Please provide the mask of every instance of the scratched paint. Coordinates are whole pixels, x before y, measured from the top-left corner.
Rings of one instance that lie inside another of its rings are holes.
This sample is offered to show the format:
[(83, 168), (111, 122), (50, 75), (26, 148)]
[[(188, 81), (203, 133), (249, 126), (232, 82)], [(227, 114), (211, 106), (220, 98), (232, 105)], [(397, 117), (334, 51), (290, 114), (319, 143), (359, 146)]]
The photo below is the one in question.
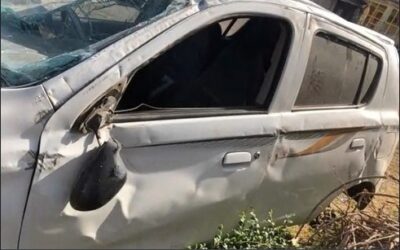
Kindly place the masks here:
[(1, 227), (7, 230), (1, 230), (1, 248), (16, 248), (16, 244), (18, 239), (23, 212), (28, 193), (31, 178), (35, 168), (36, 158), (39, 148), (39, 139), (46, 122), (54, 111), (51, 104), (48, 99), (42, 86), (30, 87), (32, 88), (11, 90), (1, 89), (1, 195)]
[[(19, 243), (21, 248), (181, 248), (191, 243), (210, 239), (213, 233), (209, 229), (222, 222), (231, 228), (239, 211), (250, 206), (263, 213), (269, 209), (275, 210), (278, 218), (288, 214), (295, 214), (295, 222), (302, 222), (310, 210), (325, 194), (344, 181), (352, 178), (384, 173), (392, 148), (398, 142), (398, 94), (398, 60), (394, 55), (391, 41), (361, 27), (349, 23), (305, 1), (260, 1), (208, 0), (188, 7), (146, 27), (122, 39), (75, 67), (47, 81), (41, 86), (29, 89), (9, 90), (2, 89), (2, 157), (1, 161), (2, 195), (2, 230), (2, 248), (16, 248), (18, 240), (23, 210), (32, 174), (33, 178)], [(273, 13), (293, 20), (294, 37), (289, 60), (268, 113), (257, 115), (251, 115), (114, 123), (100, 129), (100, 140), (91, 132), (84, 133), (73, 129), (77, 120), (112, 88), (121, 83), (125, 84), (133, 71), (166, 49), (198, 25), (206, 25), (218, 18), (245, 10), (249, 13)], [(328, 26), (327, 23), (338, 24), (338, 31), (343, 37), (349, 29), (362, 45), (369, 48), (384, 58), (383, 74), (374, 98), (367, 107), (361, 109), (300, 111), (292, 112), (292, 107), (300, 82), (302, 67), (306, 63), (308, 37), (303, 35)], [(121, 156), (128, 170), (127, 182), (111, 201), (97, 210), (86, 212), (74, 210), (69, 203), (70, 193), (79, 174), (102, 142), (112, 137), (122, 144)], [(225, 153), (246, 151), (254, 155), (259, 152), (261, 156), (247, 164), (228, 168), (221, 165)], [(349, 150), (351, 141), (360, 137), (366, 138), (367, 147), (360, 150)], [(331, 133), (335, 129), (347, 130), (354, 127), (363, 129), (355, 132)], [(22, 108), (21, 100), (33, 104)], [(33, 154), (38, 165), (31, 167)], [(386, 135), (385, 127), (390, 127), (392, 134)], [(5, 108), (5, 104), (15, 106), (13, 110)]]

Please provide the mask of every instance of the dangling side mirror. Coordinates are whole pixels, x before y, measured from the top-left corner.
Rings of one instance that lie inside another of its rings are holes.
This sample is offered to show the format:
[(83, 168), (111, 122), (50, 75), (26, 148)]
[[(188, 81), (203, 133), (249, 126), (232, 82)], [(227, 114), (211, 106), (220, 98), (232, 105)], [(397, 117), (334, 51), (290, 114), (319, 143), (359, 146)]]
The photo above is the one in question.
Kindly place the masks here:
[(98, 150), (94, 158), (82, 172), (78, 178), (73, 188), (70, 198), (70, 203), (73, 208), (80, 211), (89, 211), (97, 209), (103, 206), (111, 200), (119, 191), (125, 183), (127, 178), (127, 172), (123, 162), (120, 156), (120, 145), (116, 142), (111, 140), (104, 143)]

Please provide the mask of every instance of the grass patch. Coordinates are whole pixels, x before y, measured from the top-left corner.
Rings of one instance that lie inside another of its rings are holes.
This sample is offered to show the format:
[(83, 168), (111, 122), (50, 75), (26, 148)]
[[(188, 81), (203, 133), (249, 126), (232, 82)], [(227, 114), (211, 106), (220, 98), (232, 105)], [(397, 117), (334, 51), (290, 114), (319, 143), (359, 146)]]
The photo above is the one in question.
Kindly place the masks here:
[(246, 212), (242, 212), (240, 216), (238, 225), (230, 232), (224, 232), (224, 226), (220, 225), (212, 241), (196, 244), (189, 247), (189, 249), (244, 249), (267, 248), (285, 248), (292, 247), (292, 236), (288, 229), (288, 225), (292, 222), (287, 217), (282, 223), (276, 224), (272, 217), (272, 212), (269, 212), (267, 218), (260, 221), (252, 209), (251, 210)]

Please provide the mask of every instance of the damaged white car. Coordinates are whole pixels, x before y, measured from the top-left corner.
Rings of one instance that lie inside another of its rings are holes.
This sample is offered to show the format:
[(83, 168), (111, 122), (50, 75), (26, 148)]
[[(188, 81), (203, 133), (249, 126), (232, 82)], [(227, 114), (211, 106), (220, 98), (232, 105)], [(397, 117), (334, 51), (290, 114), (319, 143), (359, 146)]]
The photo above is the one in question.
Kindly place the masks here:
[[(399, 109), (399, 59), (393, 41), (365, 28), (348, 22), (308, 1), (280, 0), (75, 0), (1, 1), (1, 248), (179, 248), (211, 238), (215, 228), (221, 223), (230, 227), (234, 225), (239, 211), (251, 207), (261, 212), (272, 210), (278, 219), (293, 213), (295, 223), (303, 222), (319, 202), (344, 182), (353, 194), (365, 189), (373, 192), (380, 186), (378, 177), (384, 174), (398, 141)], [(339, 193), (335, 192), (323, 205), (327, 205)]]

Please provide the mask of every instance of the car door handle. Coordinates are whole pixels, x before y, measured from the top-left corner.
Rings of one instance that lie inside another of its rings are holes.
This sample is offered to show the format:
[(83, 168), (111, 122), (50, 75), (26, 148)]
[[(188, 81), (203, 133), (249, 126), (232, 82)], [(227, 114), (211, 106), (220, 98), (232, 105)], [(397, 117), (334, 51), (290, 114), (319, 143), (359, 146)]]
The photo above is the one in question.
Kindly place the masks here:
[(229, 153), (226, 153), (223, 159), (223, 165), (232, 165), (239, 164), (250, 163), (252, 159), (252, 154), (249, 152), (233, 152)]
[(365, 147), (365, 139), (361, 138), (356, 138), (358, 139), (354, 139), (351, 144), (350, 147), (352, 149), (361, 149)]

